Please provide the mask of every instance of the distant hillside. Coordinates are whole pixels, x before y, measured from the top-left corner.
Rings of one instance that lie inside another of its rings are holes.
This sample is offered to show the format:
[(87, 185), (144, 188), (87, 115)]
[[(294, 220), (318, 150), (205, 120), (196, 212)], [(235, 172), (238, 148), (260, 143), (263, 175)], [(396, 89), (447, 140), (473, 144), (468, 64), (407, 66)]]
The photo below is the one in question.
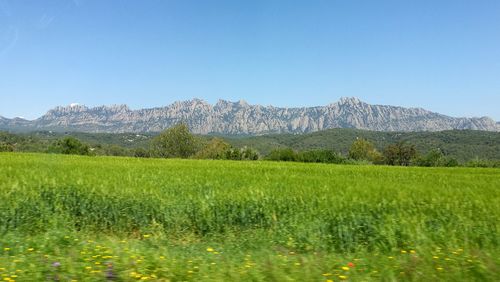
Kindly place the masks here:
[[(351, 144), (358, 138), (365, 138), (374, 143), (380, 151), (389, 144), (404, 141), (414, 144), (421, 153), (425, 153), (432, 149), (439, 148), (446, 154), (462, 162), (477, 158), (495, 160), (500, 160), (500, 132), (493, 132), (466, 130), (459, 130), (436, 132), (381, 132), (351, 129), (332, 129), (306, 134), (278, 134), (249, 137), (239, 137), (218, 135), (234, 146), (239, 147), (248, 146), (257, 149), (261, 154), (266, 155), (274, 148), (289, 147), (297, 150), (320, 149), (331, 149), (346, 154)], [(107, 145), (116, 145), (127, 149), (142, 148), (147, 148), (151, 140), (156, 134), (138, 134), (124, 133), (120, 134), (100, 133), (73, 133), (37, 132), (26, 134), (10, 134), (0, 132), (0, 143), (16, 144), (16, 149), (20, 151), (44, 151), (53, 140), (67, 136), (72, 136), (93, 146), (100, 144)], [(212, 138), (212, 134), (199, 136), (206, 140)]]
[(418, 108), (408, 108), (380, 105), (371, 105), (356, 98), (343, 98), (337, 102), (324, 106), (292, 108), (282, 108), (270, 106), (250, 105), (243, 101), (235, 102), (220, 100), (214, 105), (198, 99), (174, 103), (169, 106), (149, 109), (131, 110), (126, 105), (104, 106), (91, 108), (75, 104), (65, 107), (57, 107), (36, 120), (30, 121), (18, 118), (12, 119), (0, 118), (0, 129), (16, 131), (35, 131), (40, 130), (119, 133), (130, 132), (134, 133), (159, 132), (180, 122), (186, 122), (193, 132), (199, 134), (259, 135), (273, 133), (306, 133), (335, 128), (353, 128), (378, 131), (437, 131), (457, 129), (466, 129), (492, 131), (500, 131), (500, 125), (488, 117), (474, 118), (455, 118)]
[(421, 153), (425, 153), (434, 148), (439, 148), (446, 154), (455, 158), (460, 161), (464, 161), (476, 158), (496, 160), (500, 160), (500, 133), (496, 132), (477, 131), (469, 130), (459, 130), (435, 132), (381, 132), (351, 129), (332, 129), (306, 134), (280, 134), (250, 137), (241, 138), (225, 137), (232, 144), (239, 147), (246, 146), (252, 147), (260, 151), (261, 153), (266, 154), (276, 147), (289, 147), (297, 150), (320, 149), (331, 149), (346, 154), (351, 144), (358, 138), (364, 138), (369, 140), (374, 143), (377, 148), (381, 150), (389, 144), (404, 141), (414, 144)]

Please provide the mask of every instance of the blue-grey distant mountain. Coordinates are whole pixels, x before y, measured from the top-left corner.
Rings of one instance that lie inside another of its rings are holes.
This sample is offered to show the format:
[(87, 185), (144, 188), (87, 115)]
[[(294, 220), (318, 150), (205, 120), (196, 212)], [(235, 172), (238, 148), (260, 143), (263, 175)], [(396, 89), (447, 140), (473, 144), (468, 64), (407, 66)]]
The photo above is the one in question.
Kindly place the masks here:
[(230, 134), (297, 133), (304, 133), (333, 128), (354, 128), (381, 131), (436, 131), (456, 129), (466, 129), (490, 131), (500, 131), (500, 124), (488, 117), (474, 118), (455, 118), (418, 108), (409, 108), (381, 105), (371, 105), (354, 98), (341, 98), (340, 101), (325, 106), (292, 108), (282, 108), (270, 106), (250, 105), (243, 101), (235, 102), (220, 100), (214, 105), (198, 99), (174, 103), (168, 106), (148, 109), (132, 110), (125, 105), (103, 106), (91, 108), (81, 105), (73, 105), (54, 108), (38, 119), (30, 121), (18, 118), (12, 119), (0, 118), (0, 129), (20, 131), (45, 130), (118, 133), (119, 132), (158, 132), (180, 122), (186, 122), (193, 132), (203, 134), (213, 133)]

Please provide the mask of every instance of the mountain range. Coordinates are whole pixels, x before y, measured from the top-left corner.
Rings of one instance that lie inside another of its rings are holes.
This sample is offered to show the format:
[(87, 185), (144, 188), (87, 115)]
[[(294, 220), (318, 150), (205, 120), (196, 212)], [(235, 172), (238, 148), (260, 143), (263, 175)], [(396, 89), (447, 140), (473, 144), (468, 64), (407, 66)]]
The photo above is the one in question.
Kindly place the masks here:
[(353, 128), (380, 131), (437, 131), (457, 129), (466, 129), (490, 131), (500, 131), (500, 124), (488, 117), (472, 118), (456, 118), (418, 108), (408, 108), (384, 105), (372, 105), (353, 97), (345, 97), (334, 103), (324, 106), (290, 108), (255, 105), (250, 105), (244, 101), (234, 102), (219, 100), (214, 106), (200, 99), (176, 102), (164, 107), (134, 110), (125, 105), (101, 106), (90, 108), (84, 105), (74, 104), (63, 107), (59, 106), (49, 111), (38, 119), (30, 120), (19, 118), (8, 119), (0, 116), (0, 129), (14, 131), (30, 131), (41, 130), (120, 133), (127, 132), (139, 133), (144, 132), (158, 132), (180, 122), (186, 122), (194, 133), (202, 134), (259, 135), (269, 133), (304, 133), (333, 128)]

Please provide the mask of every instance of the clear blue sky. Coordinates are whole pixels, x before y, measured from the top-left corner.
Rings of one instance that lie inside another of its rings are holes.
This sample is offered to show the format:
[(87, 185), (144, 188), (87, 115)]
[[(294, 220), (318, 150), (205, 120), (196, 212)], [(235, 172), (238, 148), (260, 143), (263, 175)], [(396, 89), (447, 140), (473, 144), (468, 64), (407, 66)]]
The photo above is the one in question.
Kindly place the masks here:
[(0, 115), (8, 117), (23, 116), (30, 119), (38, 117), (54, 106), (76, 102), (92, 106), (104, 104), (127, 104), (133, 109), (167, 105), (177, 100), (200, 98), (212, 103), (219, 99), (236, 100), (243, 99), (253, 104), (284, 106), (302, 106), (323, 105), (336, 101), (343, 96), (355, 96), (370, 103), (420, 107), (454, 116), (490, 116), (500, 121), (500, 1), (462, 0), (366, 1), (348, 0), (305, 1), (241, 0), (216, 1), (162, 0), (113, 1), (109, 0), (0, 0)]

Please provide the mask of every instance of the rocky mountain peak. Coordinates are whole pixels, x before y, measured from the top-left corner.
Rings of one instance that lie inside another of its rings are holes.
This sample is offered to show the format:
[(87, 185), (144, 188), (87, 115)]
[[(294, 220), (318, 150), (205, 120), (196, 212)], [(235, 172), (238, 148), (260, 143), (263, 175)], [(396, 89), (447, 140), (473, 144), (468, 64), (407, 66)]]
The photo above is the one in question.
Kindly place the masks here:
[(92, 132), (159, 132), (179, 122), (186, 122), (194, 133), (245, 134), (288, 133), (303, 133), (332, 128), (341, 128), (345, 127), (381, 131), (435, 131), (455, 129), (469, 129), (493, 131), (500, 131), (500, 124), (487, 117), (479, 118), (455, 118), (417, 108), (408, 108), (380, 105), (370, 105), (355, 97), (343, 97), (337, 102), (325, 106), (290, 108), (284, 108), (269, 106), (251, 105), (243, 100), (235, 102), (219, 99), (216, 104), (212, 105), (201, 99), (194, 99), (186, 101), (180, 101), (164, 107), (148, 109), (132, 110), (126, 105), (101, 106), (92, 108), (77, 104), (52, 109), (39, 119), (31, 121), (0, 118), (0, 129), (49, 130), (66, 130)]
[(110, 111), (115, 112), (128, 112), (132, 110), (126, 105), (124, 104), (115, 104), (108, 107), (106, 108)]
[(365, 103), (361, 101), (361, 100), (356, 97), (341, 97), (338, 103), (339, 104), (357, 105), (363, 103)]
[(74, 113), (87, 111), (89, 108), (84, 105), (73, 103), (72, 104), (65, 106), (58, 106), (51, 110), (49, 110), (48, 115), (49, 113), (56, 114), (61, 114)]

